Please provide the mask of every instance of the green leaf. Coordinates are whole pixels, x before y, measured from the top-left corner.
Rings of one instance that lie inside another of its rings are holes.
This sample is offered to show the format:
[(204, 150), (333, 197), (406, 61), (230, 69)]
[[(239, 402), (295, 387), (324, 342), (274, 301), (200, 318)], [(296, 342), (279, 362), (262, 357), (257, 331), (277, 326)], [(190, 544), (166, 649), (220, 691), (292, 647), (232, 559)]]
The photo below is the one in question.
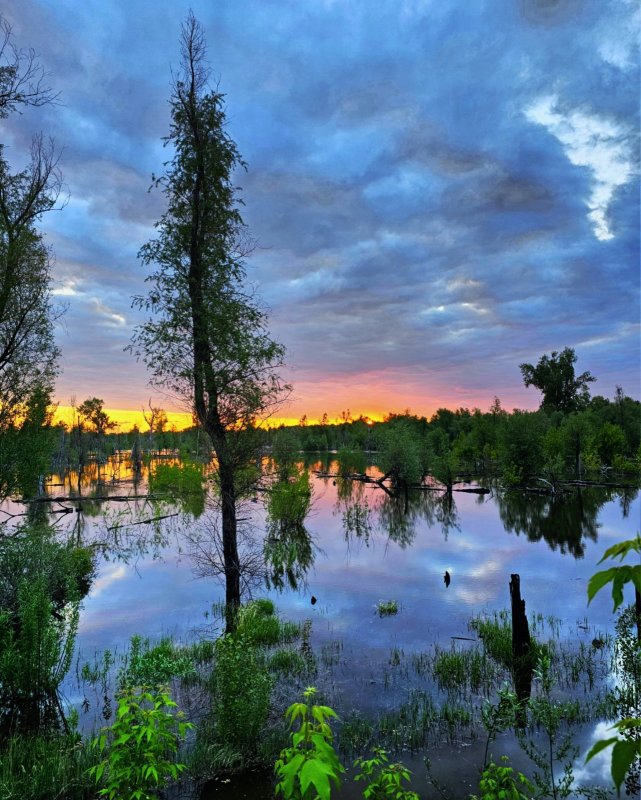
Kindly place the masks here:
[(585, 759), (585, 764), (589, 761), (600, 752), (606, 748), (619, 741), (618, 737), (611, 738), (597, 741), (593, 747), (589, 751)]
[(596, 573), (589, 579), (587, 590), (588, 596), (588, 602), (589, 604), (596, 594), (606, 585), (614, 579), (618, 568), (614, 567), (607, 570)]
[(641, 536), (637, 535), (634, 539), (617, 543), (606, 550), (603, 556), (598, 563), (602, 563), (605, 559), (618, 557), (622, 560), (629, 552), (634, 551), (641, 553)]
[(337, 776), (319, 759), (309, 759), (303, 766), (300, 772), (300, 781), (303, 797), (311, 783), (313, 784), (316, 791), (321, 800), (329, 800), (331, 789), (329, 779), (330, 776), (337, 780)]
[(612, 754), (612, 776), (618, 792), (625, 778), (626, 774), (636, 755), (641, 753), (641, 742), (635, 741), (624, 741), (620, 740), (614, 746)]

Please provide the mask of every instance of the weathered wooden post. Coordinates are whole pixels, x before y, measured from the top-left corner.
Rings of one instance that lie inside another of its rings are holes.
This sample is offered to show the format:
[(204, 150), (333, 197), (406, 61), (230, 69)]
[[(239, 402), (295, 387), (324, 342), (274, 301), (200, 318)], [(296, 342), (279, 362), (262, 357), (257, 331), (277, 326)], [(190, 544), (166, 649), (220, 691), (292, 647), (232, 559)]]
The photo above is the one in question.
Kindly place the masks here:
[(526, 723), (525, 715), (523, 707), (531, 695), (532, 676), (533, 670), (530, 633), (525, 608), (525, 601), (521, 598), (520, 585), (520, 575), (511, 573), (510, 585), (512, 624), (512, 670), (516, 694), (519, 702), (519, 710), (516, 721), (519, 727), (524, 727)]

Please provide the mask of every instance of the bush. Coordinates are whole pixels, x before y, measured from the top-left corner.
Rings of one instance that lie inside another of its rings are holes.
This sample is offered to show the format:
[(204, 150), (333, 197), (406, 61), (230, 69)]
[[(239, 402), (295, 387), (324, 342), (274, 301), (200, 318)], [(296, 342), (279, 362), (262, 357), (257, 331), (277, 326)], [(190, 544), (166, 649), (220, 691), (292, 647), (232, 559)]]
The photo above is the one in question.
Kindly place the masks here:
[(238, 633), (226, 635), (217, 640), (215, 650), (215, 666), (211, 683), (214, 705), (214, 730), (217, 741), (227, 744), (243, 755), (256, 752), (259, 739), (267, 718), (272, 686), (272, 682), (260, 653), (256, 649), (253, 640)]
[(171, 638), (165, 637), (156, 645), (152, 647), (148, 638), (143, 640), (140, 635), (131, 636), (127, 666), (119, 674), (118, 679), (121, 687), (130, 686), (166, 686), (175, 676), (185, 679), (194, 678), (197, 674), (193, 660), (193, 654), (186, 648), (177, 648), (173, 643)]
[(171, 712), (177, 707), (167, 691), (134, 693), (126, 690), (119, 698), (115, 722), (93, 741), (92, 746), (102, 757), (101, 761), (89, 769), (88, 773), (100, 787), (98, 794), (111, 800), (130, 798), (138, 800), (153, 800), (157, 790), (162, 788), (171, 779), (176, 780), (186, 766), (174, 761), (180, 741), (192, 724), (178, 720), (181, 714), (175, 715)]

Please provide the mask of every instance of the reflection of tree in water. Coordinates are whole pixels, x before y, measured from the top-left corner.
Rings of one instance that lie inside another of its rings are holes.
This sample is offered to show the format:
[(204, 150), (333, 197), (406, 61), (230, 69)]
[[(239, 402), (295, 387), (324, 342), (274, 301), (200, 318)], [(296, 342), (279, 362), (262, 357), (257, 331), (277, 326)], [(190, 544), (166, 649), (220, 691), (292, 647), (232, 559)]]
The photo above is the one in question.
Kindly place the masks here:
[[(193, 561), (195, 574), (199, 577), (215, 577), (225, 586), (225, 576), (223, 544), (219, 521), (221, 517), (216, 509), (209, 509), (196, 521), (190, 520), (174, 523), (173, 527), (178, 527), (184, 553)], [(253, 592), (264, 585), (266, 572), (261, 538), (246, 510), (241, 505), (238, 521), (238, 552), (241, 595), (244, 599), (251, 597)]]
[(308, 571), (314, 561), (314, 547), (311, 536), (304, 526), (300, 523), (288, 524), (281, 522), (270, 522), (264, 543), (263, 552), (266, 571), (266, 581), (268, 588), (283, 589), (287, 586), (295, 590), (304, 583)]
[(551, 495), (537, 495), (519, 492), (508, 492), (497, 496), (499, 513), (506, 530), (525, 535), (531, 541), (545, 540), (553, 550), (559, 548), (562, 553), (571, 553), (576, 559), (584, 556), (585, 540), (598, 541), (598, 525), (597, 518), (601, 508), (619, 493), (614, 490), (578, 487), (574, 491)]
[(416, 523), (423, 519), (429, 528), (439, 524), (446, 540), (450, 531), (460, 529), (457, 507), (452, 493), (444, 492), (413, 490), (399, 496), (387, 492), (378, 507), (380, 526), (387, 534), (391, 540), (403, 547), (411, 545), (416, 535)]
[(619, 501), (623, 518), (627, 518), (629, 515), (631, 504), (636, 498), (638, 495), (638, 489), (626, 488), (619, 491)]
[[(411, 545), (416, 535), (416, 526), (419, 521), (424, 520), (429, 528), (439, 524), (446, 540), (450, 531), (460, 529), (458, 513), (452, 493), (446, 492), (415, 490), (395, 491), (386, 486), (371, 489), (373, 485), (351, 480), (337, 479), (337, 501), (334, 513), (342, 515), (343, 529), (348, 545), (353, 538), (368, 543), (375, 528), (373, 518), (375, 514), (377, 526), (389, 539), (404, 548)], [(369, 503), (369, 495), (376, 491), (376, 503)]]
[(333, 514), (341, 516), (343, 529), (348, 546), (352, 539), (364, 542), (368, 547), (373, 528), (371, 510), (366, 492), (371, 493), (372, 489), (362, 482), (344, 479), (340, 479), (338, 483), (343, 491), (337, 491), (337, 500)]

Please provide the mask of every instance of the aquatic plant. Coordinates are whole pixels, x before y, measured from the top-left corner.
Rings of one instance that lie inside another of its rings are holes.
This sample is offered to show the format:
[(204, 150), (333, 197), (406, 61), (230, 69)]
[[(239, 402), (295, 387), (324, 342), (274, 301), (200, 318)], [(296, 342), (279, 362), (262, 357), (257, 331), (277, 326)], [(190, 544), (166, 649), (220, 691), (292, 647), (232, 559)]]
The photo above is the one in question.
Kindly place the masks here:
[(215, 650), (215, 665), (210, 684), (213, 697), (214, 728), (217, 741), (230, 747), (240, 754), (251, 754), (256, 751), (260, 735), (266, 723), (273, 681), (268, 672), (263, 655), (256, 647), (252, 639), (238, 633), (225, 635), (217, 640)]
[(527, 778), (520, 772), (515, 774), (513, 768), (509, 766), (507, 757), (502, 756), (500, 766), (491, 761), (484, 769), (479, 782), (480, 796), (473, 795), (470, 800), (512, 800), (531, 800), (535, 795), (535, 788)]
[(354, 766), (358, 771), (354, 778), (355, 781), (364, 781), (366, 785), (363, 792), (363, 797), (367, 800), (419, 800), (419, 794), (403, 787), (403, 782), (410, 783), (412, 772), (400, 762), (390, 763), (386, 749), (376, 747), (372, 758), (368, 759), (360, 758), (356, 759)]
[(45, 798), (63, 797), (67, 800), (83, 800), (92, 795), (93, 782), (86, 773), (97, 760), (91, 748), (85, 747), (76, 734), (64, 734), (48, 733), (43, 735), (27, 735), (17, 734), (6, 739), (0, 747), (0, 796), (5, 800), (41, 800)]
[(379, 600), (376, 607), (377, 612), (380, 617), (392, 616), (397, 614), (399, 610), (399, 603), (395, 600)]

